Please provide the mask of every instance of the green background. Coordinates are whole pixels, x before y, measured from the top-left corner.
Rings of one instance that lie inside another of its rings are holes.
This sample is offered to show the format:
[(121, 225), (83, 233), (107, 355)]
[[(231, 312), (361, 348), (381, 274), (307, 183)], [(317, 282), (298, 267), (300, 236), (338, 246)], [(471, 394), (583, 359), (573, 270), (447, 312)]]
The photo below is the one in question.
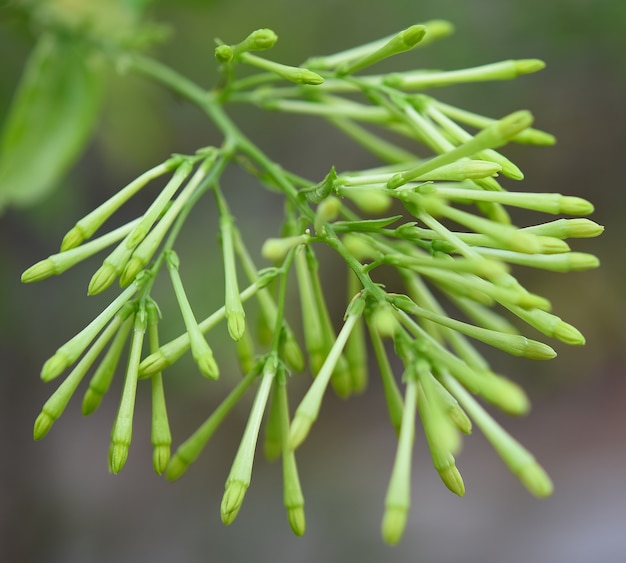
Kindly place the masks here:
[[(468, 490), (463, 500), (448, 493), (431, 466), (424, 440), (418, 431), (414, 458), (413, 507), (403, 542), (393, 550), (383, 545), (379, 532), (385, 491), (395, 448), (377, 381), (365, 395), (345, 402), (328, 395), (321, 418), (298, 456), (306, 502), (307, 532), (300, 540), (291, 535), (282, 506), (281, 468), (258, 457), (246, 501), (234, 525), (223, 527), (218, 517), (223, 485), (246, 418), (248, 403), (238, 407), (185, 478), (172, 485), (152, 474), (149, 440), (149, 396), (140, 393), (133, 442), (127, 467), (116, 478), (107, 473), (106, 459), (110, 428), (116, 410), (115, 391), (90, 419), (81, 419), (79, 394), (42, 443), (32, 442), (32, 423), (55, 384), (43, 385), (38, 376), (42, 363), (105, 305), (107, 297), (86, 299), (85, 287), (97, 264), (94, 260), (59, 278), (34, 286), (20, 286), (19, 275), (32, 263), (56, 251), (61, 238), (74, 221), (136, 175), (175, 152), (188, 152), (220, 140), (195, 109), (139, 78), (110, 76), (102, 121), (86, 153), (52, 197), (29, 209), (9, 210), (0, 220), (0, 476), (0, 560), (42, 562), (296, 561), (553, 562), (621, 561), (626, 545), (623, 526), (626, 521), (626, 408), (624, 304), (624, 150), (626, 146), (626, 3), (617, 0), (413, 1), (159, 1), (150, 6), (150, 16), (171, 25), (174, 34), (153, 54), (209, 88), (214, 83), (213, 38), (236, 42), (254, 28), (271, 27), (280, 37), (271, 57), (294, 65), (314, 54), (326, 54), (377, 38), (427, 19), (442, 18), (456, 23), (453, 37), (410, 55), (417, 67), (453, 69), (511, 58), (539, 58), (548, 62), (546, 71), (510, 82), (461, 86), (434, 92), (446, 101), (495, 117), (523, 107), (535, 113), (537, 126), (558, 136), (554, 148), (514, 147), (504, 150), (525, 171), (527, 191), (568, 193), (591, 199), (597, 207), (593, 219), (607, 227), (601, 239), (574, 242), (575, 249), (599, 255), (601, 270), (568, 274), (519, 272), (529, 289), (552, 299), (555, 312), (581, 329), (589, 341), (583, 349), (556, 346), (560, 357), (549, 363), (513, 360), (494, 351), (489, 356), (496, 370), (513, 376), (529, 390), (535, 409), (525, 420), (499, 418), (537, 457), (555, 480), (554, 497), (539, 501), (530, 496), (504, 466), (476, 430), (457, 460)], [(238, 123), (272, 156), (294, 171), (321, 179), (332, 162), (345, 167), (368, 165), (326, 126), (308, 118), (285, 118), (242, 107), (230, 111)], [(219, 257), (213, 210), (195, 212), (180, 247), (186, 281), (202, 315), (221, 297)], [(187, 363), (165, 376), (175, 444), (193, 430), (214, 407), (225, 388), (206, 386)], [(278, 198), (255, 189), (245, 176), (232, 174), (228, 193), (244, 234), (257, 243), (277, 232)], [(34, 37), (0, 7), (0, 115), (3, 119)], [(333, 295), (339, 317), (344, 296)]]

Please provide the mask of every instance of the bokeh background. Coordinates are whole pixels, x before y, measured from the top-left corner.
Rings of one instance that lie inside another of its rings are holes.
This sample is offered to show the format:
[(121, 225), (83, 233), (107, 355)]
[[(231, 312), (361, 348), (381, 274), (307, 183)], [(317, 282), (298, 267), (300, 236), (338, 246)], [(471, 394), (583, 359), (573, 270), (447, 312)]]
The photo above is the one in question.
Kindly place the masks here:
[[(450, 19), (458, 29), (452, 37), (413, 54), (416, 67), (451, 69), (511, 58), (542, 58), (548, 69), (512, 82), (465, 85), (435, 92), (444, 100), (495, 117), (523, 107), (533, 111), (538, 126), (557, 135), (559, 142), (553, 148), (510, 147), (505, 150), (525, 171), (527, 190), (558, 191), (591, 199), (596, 206), (595, 220), (607, 227), (601, 239), (574, 242), (577, 249), (596, 253), (603, 268), (580, 274), (520, 273), (529, 288), (552, 299), (555, 312), (581, 329), (589, 343), (579, 350), (556, 345), (560, 357), (547, 364), (490, 355), (494, 368), (522, 382), (533, 399), (534, 411), (523, 420), (499, 418), (534, 453), (555, 480), (555, 496), (541, 501), (531, 498), (476, 431), (457, 460), (468, 490), (463, 500), (448, 493), (431, 466), (423, 438), (418, 433), (415, 450), (412, 512), (403, 541), (395, 549), (384, 546), (379, 533), (384, 496), (396, 446), (376, 380), (365, 395), (344, 402), (329, 394), (319, 421), (298, 456), (309, 524), (304, 538), (292, 537), (282, 507), (281, 468), (258, 457), (247, 499), (234, 525), (223, 527), (218, 517), (223, 485), (246, 418), (248, 402), (238, 407), (185, 478), (172, 485), (152, 473), (149, 440), (149, 396), (140, 392), (130, 459), (120, 476), (108, 475), (106, 461), (110, 428), (117, 406), (113, 391), (96, 414), (83, 420), (78, 396), (42, 443), (32, 442), (32, 423), (55, 384), (43, 385), (38, 376), (42, 363), (107, 303), (85, 296), (86, 283), (98, 263), (92, 261), (61, 277), (33, 286), (19, 285), (21, 271), (52, 252), (74, 221), (129, 180), (174, 152), (188, 152), (220, 140), (198, 111), (160, 89), (132, 76), (110, 76), (103, 116), (89, 150), (51, 197), (28, 209), (8, 210), (0, 220), (0, 561), (54, 563), (249, 561), (355, 561), (612, 563), (626, 558), (626, 424), (624, 250), (626, 197), (623, 183), (626, 140), (626, 3), (616, 0), (473, 0), (374, 1), (160, 0), (150, 5), (151, 18), (171, 24), (172, 38), (153, 53), (207, 87), (214, 83), (213, 37), (233, 43), (258, 27), (272, 27), (281, 37), (271, 56), (288, 63), (350, 47), (432, 18)], [(294, 171), (320, 179), (333, 161), (346, 168), (366, 165), (361, 154), (313, 119), (268, 115), (249, 108), (232, 108), (237, 121), (269, 153)], [(222, 292), (213, 212), (207, 207), (194, 215), (179, 246), (186, 280), (200, 316), (211, 311)], [(206, 417), (226, 389), (208, 386), (185, 364), (165, 374), (174, 439), (178, 443)], [(256, 252), (263, 238), (275, 234), (280, 202), (236, 173), (227, 188), (240, 225)], [(4, 117), (34, 37), (11, 17), (3, 2), (0, 11), (0, 118)], [(325, 280), (340, 317), (343, 295), (332, 293), (337, 280)]]

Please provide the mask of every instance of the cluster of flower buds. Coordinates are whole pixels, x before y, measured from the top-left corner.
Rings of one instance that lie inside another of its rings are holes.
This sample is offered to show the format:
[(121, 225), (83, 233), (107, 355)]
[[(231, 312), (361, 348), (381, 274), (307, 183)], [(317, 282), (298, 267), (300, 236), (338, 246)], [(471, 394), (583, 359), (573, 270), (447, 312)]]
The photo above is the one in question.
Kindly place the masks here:
[[(382, 531), (386, 542), (397, 543), (404, 530), (410, 503), (411, 450), (418, 414), (436, 470), (449, 490), (462, 496), (466, 490), (455, 461), (462, 439), (476, 424), (511, 470), (534, 495), (547, 496), (552, 490), (551, 480), (529, 452), (504, 431), (475, 397), (515, 416), (527, 413), (530, 404), (522, 388), (492, 370), (472, 339), (517, 356), (546, 361), (557, 355), (549, 345), (523, 336), (511, 319), (516, 317), (547, 337), (577, 346), (585, 343), (580, 331), (550, 312), (550, 301), (527, 290), (511, 272), (519, 265), (562, 272), (598, 267), (594, 255), (571, 251), (566, 239), (598, 236), (603, 228), (585, 217), (594, 210), (587, 200), (554, 193), (507, 191), (496, 178), (523, 179), (521, 169), (496, 150), (511, 141), (541, 145), (553, 144), (553, 136), (532, 128), (532, 115), (523, 110), (495, 120), (445, 104), (423, 93), (427, 88), (472, 81), (508, 79), (543, 68), (537, 60), (508, 61), (458, 71), (359, 74), (377, 62), (448, 35), (453, 29), (447, 22), (435, 21), (411, 27), (396, 35), (334, 55), (310, 59), (301, 68), (280, 64), (250, 53), (271, 47), (277, 40), (272, 30), (258, 30), (236, 46), (219, 43), (215, 55), (223, 70), (223, 84), (207, 93), (142, 58), (130, 63), (131, 68), (163, 82), (199, 105), (224, 133), (225, 143), (190, 156), (176, 155), (142, 175), (77, 223), (63, 241), (60, 252), (27, 269), (22, 278), (27, 283), (54, 275), (117, 243), (89, 282), (89, 294), (101, 293), (118, 279), (123, 290), (93, 322), (63, 346), (43, 365), (42, 380), (50, 381), (77, 364), (45, 405), (35, 424), (35, 439), (42, 438), (61, 414), (83, 378), (102, 354), (85, 394), (83, 413), (94, 412), (110, 385), (126, 341), (130, 340), (124, 388), (112, 432), (109, 466), (117, 474), (126, 462), (131, 438), (136, 388), (144, 378), (152, 382), (154, 467), (173, 481), (183, 475), (245, 392), (258, 382), (247, 425), (226, 483), (221, 512), (226, 525), (236, 518), (250, 483), (255, 452), (265, 415), (265, 454), (271, 459), (282, 456), (285, 507), (292, 530), (299, 535), (305, 531), (304, 503), (294, 454), (313, 427), (329, 384), (341, 398), (367, 389), (369, 351), (377, 364), (390, 421), (398, 436), (397, 452), (386, 499)], [(333, 168), (319, 183), (298, 177), (269, 159), (230, 120), (222, 108), (227, 101), (244, 101), (274, 110), (320, 115), (379, 159), (375, 168), (339, 173)], [(202, 376), (218, 379), (220, 354), (215, 354), (204, 334), (225, 321), (244, 375), (205, 422), (170, 456), (171, 439), (161, 373), (189, 350)], [(191, 207), (208, 191), (213, 193), (218, 213), (225, 285), (224, 305), (199, 323), (185, 291), (173, 245)], [(285, 195), (285, 220), (281, 236), (265, 241), (261, 254), (275, 266), (261, 270), (254, 264), (218, 184), (225, 167), (242, 163), (268, 187)], [(331, 247), (346, 263), (348, 304), (341, 329), (333, 327), (314, 247)], [(187, 331), (167, 344), (160, 344), (157, 329), (161, 314), (151, 294), (153, 282), (165, 265)], [(170, 173), (171, 179), (139, 218), (91, 240), (106, 220), (152, 179)], [(289, 325), (286, 298), (288, 275), (295, 271), (300, 300), (304, 352)], [(508, 207), (570, 217), (519, 228), (511, 222)], [(314, 380), (292, 415), (289, 411), (287, 385), (307, 367)], [(252, 341), (243, 306), (254, 296), (266, 334)], [(234, 69), (241, 62), (264, 72), (236, 81)], [(380, 283), (392, 270), (398, 287), (390, 290)], [(240, 269), (250, 285), (240, 291)], [(418, 157), (424, 145), (435, 155)], [(390, 360), (391, 343), (399, 361)], [(465, 320), (451, 317), (449, 306)]]

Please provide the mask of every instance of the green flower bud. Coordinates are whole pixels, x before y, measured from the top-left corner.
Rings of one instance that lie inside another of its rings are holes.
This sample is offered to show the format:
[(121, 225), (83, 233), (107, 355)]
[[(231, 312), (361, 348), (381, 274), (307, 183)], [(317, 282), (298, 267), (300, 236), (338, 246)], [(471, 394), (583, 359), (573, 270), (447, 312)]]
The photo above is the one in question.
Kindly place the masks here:
[(570, 345), (580, 346), (585, 344), (585, 338), (576, 328), (562, 320), (561, 318), (548, 312), (538, 309), (525, 309), (511, 305), (505, 305), (508, 309), (523, 320), (547, 336), (555, 338)]
[(316, 235), (322, 237), (326, 236), (324, 229), (325, 224), (336, 219), (341, 209), (341, 201), (337, 198), (333, 196), (328, 196), (318, 205), (314, 222), (314, 227)]
[(228, 64), (233, 60), (234, 54), (232, 47), (223, 44), (217, 46), (214, 53), (217, 61), (221, 64)]
[(265, 362), (261, 380), (242, 439), (226, 482), (225, 493), (222, 500), (221, 509), (221, 517), (223, 522), (228, 525), (234, 521), (242, 504), (247, 489), (250, 483), (253, 461), (261, 422), (277, 369), (277, 361), (275, 355), (269, 355)]
[(220, 508), (222, 522), (226, 525), (230, 525), (235, 519), (242, 505), (249, 483), (244, 482), (237, 480), (228, 480), (225, 487), (225, 491)]
[(213, 379), (217, 379), (219, 375), (219, 369), (214, 357), (212, 349), (203, 337), (202, 332), (196, 320), (182, 283), (178, 269), (179, 261), (177, 256), (174, 251), (169, 251), (166, 255), (166, 263), (172, 282), (176, 296), (185, 324), (189, 336), (189, 340), (193, 358), (202, 374), (208, 378)]
[[(349, 313), (343, 327), (333, 345), (320, 371), (297, 409), (290, 429), (289, 442), (289, 447), (294, 450), (303, 442), (317, 417), (326, 388), (348, 338), (362, 312), (356, 308), (353, 313)], [(357, 298), (358, 302), (362, 304), (363, 298)]]
[[(126, 242), (130, 234), (129, 233), (118, 245), (104, 260), (102, 265), (94, 274), (89, 282), (88, 291), (88, 295), (95, 295), (101, 293), (111, 285), (124, 269), (133, 251), (128, 248)], [(134, 277), (128, 278), (128, 282), (124, 286), (133, 281)], [(135, 275), (139, 272), (140, 268), (135, 271)]]
[(479, 132), (470, 140), (449, 151), (439, 155), (411, 169), (395, 175), (387, 182), (387, 188), (395, 189), (428, 172), (444, 165), (453, 163), (462, 158), (471, 156), (478, 152), (490, 148), (496, 148), (503, 145), (511, 138), (531, 125), (533, 120), (532, 115), (526, 111), (518, 111), (505, 117)]
[(604, 227), (586, 218), (577, 218), (573, 219), (561, 219), (543, 224), (524, 228), (523, 230), (538, 235), (554, 237), (562, 239), (569, 238), (590, 238), (598, 236), (604, 231)]
[(275, 74), (283, 79), (300, 84), (313, 85), (321, 85), (324, 81), (323, 77), (316, 73), (310, 70), (286, 65), (258, 57), (247, 52), (240, 54), (241, 62), (252, 65)]
[(141, 286), (143, 280), (137, 280), (135, 284), (125, 290), (86, 327), (71, 339), (59, 348), (56, 352), (44, 365), (42, 369), (41, 375), (42, 381), (49, 381), (55, 378), (68, 367), (73, 364), (97, 335), (123, 306), (128, 302)]
[(552, 484), (549, 477), (539, 465), (531, 454), (505, 431), (459, 383), (449, 376), (444, 376), (443, 382), (459, 400), (497, 452), (513, 473), (517, 475), (530, 492), (539, 497), (549, 496), (552, 492)]
[[(487, 127), (496, 120), (458, 108), (429, 97), (427, 102), (429, 106), (433, 106), (449, 117), (455, 120), (480, 129)], [(517, 142), (543, 146), (551, 146), (555, 144), (556, 140), (554, 136), (548, 133), (532, 128), (528, 128), (515, 136), (512, 140)]]
[(410, 506), (410, 491), (412, 448), (414, 436), (415, 417), (417, 394), (417, 381), (413, 378), (407, 379), (402, 421), (392, 473), (385, 499), (385, 512), (382, 525), (382, 533), (384, 541), (391, 545), (395, 545), (403, 535)]
[(367, 321), (373, 347), (380, 373), (390, 422), (398, 435), (400, 431), (403, 409), (403, 405), (402, 398), (393, 374), (381, 336), (375, 326), (370, 322), (372, 318), (368, 317)]
[(341, 76), (353, 73), (391, 56), (407, 51), (413, 48), (423, 39), (426, 34), (426, 28), (422, 25), (413, 25), (394, 36), (386, 43), (379, 48), (355, 60), (341, 64), (337, 69), (337, 74)]
[(276, 460), (281, 454), (281, 413), (277, 395), (278, 389), (278, 385), (274, 385), (274, 391), (272, 399), (270, 403), (269, 412), (265, 423), (264, 434), (264, 456), (270, 461)]
[(176, 155), (144, 173), (118, 192), (112, 197), (79, 221), (76, 224), (65, 236), (61, 245), (61, 252), (67, 251), (80, 245), (85, 240), (90, 238), (104, 222), (128, 200), (152, 180), (166, 173), (179, 165), (181, 161), (181, 157)]
[(123, 324), (115, 336), (112, 343), (91, 379), (87, 390), (83, 399), (82, 408), (82, 414), (86, 416), (94, 412), (99, 406), (111, 383), (128, 336), (133, 325), (133, 318), (129, 318)]
[(34, 428), (34, 440), (40, 440), (46, 435), (56, 420), (60, 417), (86, 373), (107, 344), (118, 331), (134, 307), (130, 306), (123, 308), (110, 323), (100, 335), (89, 350), (51, 397), (45, 403), (40, 414), (36, 420)]
[(139, 223), (134, 229), (126, 241), (127, 247), (131, 249), (136, 247), (145, 237), (157, 220), (163, 213), (173, 196), (191, 172), (193, 166), (191, 161), (187, 160), (181, 163), (170, 180), (140, 219)]
[(411, 90), (445, 86), (453, 84), (478, 81), (501, 80), (513, 79), (521, 75), (537, 72), (545, 67), (545, 62), (535, 59), (523, 59), (521, 60), (510, 60), (453, 71), (423, 73), (419, 72), (396, 73), (388, 75), (383, 82), (388, 86), (404, 90)]
[[(151, 388), (152, 409), (151, 430), (151, 440), (153, 447), (153, 465), (157, 474), (162, 474), (166, 469), (170, 459), (170, 449), (172, 440), (165, 401), (161, 372), (152, 375)], [(159, 312), (155, 301), (149, 300), (146, 304), (147, 319), (148, 323), (147, 327), (150, 347), (150, 351), (155, 353), (159, 348), (158, 325)]]
[(135, 316), (134, 328), (129, 355), (128, 365), (118, 413), (112, 430), (109, 454), (109, 468), (112, 473), (116, 474), (120, 472), (126, 462), (132, 437), (132, 428), (137, 384), (138, 368), (140, 360), (144, 336), (147, 326), (147, 317), (145, 309), (141, 305)]
[(228, 415), (257, 377), (259, 372), (256, 370), (252, 370), (244, 377), (197, 430), (186, 440), (178, 448), (175, 454), (172, 458), (167, 468), (166, 478), (170, 481), (174, 481), (181, 477), (186, 471), (191, 463), (197, 459), (204, 448), (224, 419)]
[(24, 283), (29, 283), (42, 280), (54, 275), (60, 274), (82, 261), (125, 237), (139, 221), (135, 220), (77, 248), (73, 248), (54, 255), (52, 255), (27, 269), (22, 275), (21, 281)]
[(258, 29), (249, 34), (242, 42), (232, 47), (232, 56), (237, 57), (248, 51), (267, 50), (274, 46), (278, 39), (278, 37), (273, 30), (265, 28), (266, 29)]
[(293, 248), (309, 242), (310, 236), (305, 234), (301, 235), (279, 238), (269, 238), (264, 243), (261, 252), (263, 257), (273, 262), (276, 262), (284, 259), (288, 252)]

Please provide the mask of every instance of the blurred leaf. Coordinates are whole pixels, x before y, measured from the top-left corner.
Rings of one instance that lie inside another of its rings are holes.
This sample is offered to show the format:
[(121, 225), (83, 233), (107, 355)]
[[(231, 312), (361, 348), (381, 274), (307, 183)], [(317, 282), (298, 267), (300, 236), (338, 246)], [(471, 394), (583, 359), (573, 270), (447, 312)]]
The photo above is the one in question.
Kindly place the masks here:
[(33, 204), (47, 196), (82, 153), (91, 135), (99, 112), (103, 82), (101, 74), (89, 59), (91, 53), (85, 46), (75, 41), (63, 40), (45, 34), (39, 40), (29, 59), (6, 120), (0, 140), (0, 212), (8, 205), (24, 206)]

